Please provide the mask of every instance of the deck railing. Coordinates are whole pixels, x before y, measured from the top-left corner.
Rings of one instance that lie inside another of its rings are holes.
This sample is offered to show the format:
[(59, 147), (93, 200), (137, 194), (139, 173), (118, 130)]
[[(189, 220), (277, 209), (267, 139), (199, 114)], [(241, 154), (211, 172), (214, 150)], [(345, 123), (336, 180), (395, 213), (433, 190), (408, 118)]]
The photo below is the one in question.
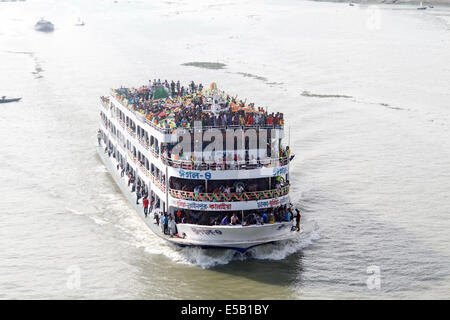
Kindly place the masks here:
[(175, 168), (179, 168), (187, 170), (198, 170), (202, 171), (209, 170), (245, 170), (261, 168), (279, 167), (287, 165), (289, 162), (289, 157), (272, 158), (268, 158), (260, 160), (252, 160), (244, 161), (246, 160), (236, 161), (230, 160), (220, 163), (207, 163), (205, 162), (199, 163), (186, 160), (177, 160), (166, 158), (162, 156), (161, 157), (162, 162), (167, 165)]
[(147, 142), (142, 138), (138, 136), (137, 135), (137, 139), (142, 146), (146, 149), (149, 150), (149, 144), (147, 144)]
[(201, 193), (193, 192), (171, 189), (169, 191), (171, 196), (178, 199), (197, 201), (221, 202), (244, 201), (271, 199), (283, 196), (289, 193), (290, 186), (288, 185), (279, 189), (275, 189), (262, 191), (244, 192), (239, 193), (235, 192), (229, 194), (223, 193)]
[(135, 138), (136, 137), (136, 133), (129, 127), (127, 127), (127, 130), (131, 136)]
[(137, 164), (138, 163), (137, 159), (131, 151), (128, 151), (128, 154), (132, 161)]
[(152, 182), (158, 186), (163, 192), (166, 192), (166, 189), (165, 184), (153, 175), (150, 175)]
[(125, 123), (122, 119), (118, 118), (118, 121), (120, 125), (124, 128), (126, 127)]
[(145, 167), (146, 166), (141, 163), (142, 162), (137, 161), (137, 164), (140, 169), (140, 170), (144, 172), (146, 176), (151, 177), (150, 171)]

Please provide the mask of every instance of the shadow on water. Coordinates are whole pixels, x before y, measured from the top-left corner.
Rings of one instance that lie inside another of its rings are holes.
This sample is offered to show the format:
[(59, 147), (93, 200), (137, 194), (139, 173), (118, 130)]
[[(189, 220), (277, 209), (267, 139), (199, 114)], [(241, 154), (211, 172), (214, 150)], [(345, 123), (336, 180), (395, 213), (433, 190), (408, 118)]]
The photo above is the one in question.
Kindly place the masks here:
[[(248, 257), (240, 257), (240, 253), (236, 253), (233, 259), (225, 264), (217, 265), (207, 268), (203, 268), (195, 264), (178, 263), (169, 260), (165, 254), (149, 255), (142, 254), (138, 250), (130, 262), (133, 266), (137, 267), (138, 273), (136, 277), (142, 286), (137, 298), (141, 299), (158, 298), (184, 299), (188, 297), (190, 299), (249, 299), (286, 298), (290, 293), (292, 288), (303, 287), (304, 256), (301, 251), (292, 254), (281, 260), (270, 260)], [(207, 249), (201, 249), (203, 255), (227, 255), (223, 250)], [(153, 288), (158, 287), (160, 281), (166, 289), (155, 292)], [(170, 287), (185, 288), (185, 290), (178, 290), (174, 292)], [(155, 278), (154, 273), (160, 275)]]
[(303, 270), (303, 253), (299, 251), (281, 260), (268, 260), (250, 257), (242, 260), (236, 260), (224, 265), (217, 266), (210, 269), (212, 271), (217, 272), (236, 277), (240, 277), (270, 285), (284, 286), (282, 287), (293, 285), (294, 283), (298, 285), (301, 279), (301, 274)]

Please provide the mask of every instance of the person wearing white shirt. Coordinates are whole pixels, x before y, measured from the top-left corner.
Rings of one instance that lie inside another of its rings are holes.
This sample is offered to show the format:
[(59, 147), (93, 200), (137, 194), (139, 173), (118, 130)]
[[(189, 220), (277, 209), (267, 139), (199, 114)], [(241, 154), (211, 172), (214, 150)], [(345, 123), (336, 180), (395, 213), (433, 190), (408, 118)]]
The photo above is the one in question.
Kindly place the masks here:
[(160, 225), (162, 233), (164, 233), (164, 222), (163, 224), (164, 219), (164, 215), (162, 211), (159, 213), (160, 219)]
[(244, 190), (244, 189), (243, 185), (239, 184), (236, 188), (236, 192), (238, 193), (242, 193)]
[(176, 235), (176, 224), (173, 218), (171, 217), (173, 216), (169, 216), (168, 226), (170, 235), (172, 236)]

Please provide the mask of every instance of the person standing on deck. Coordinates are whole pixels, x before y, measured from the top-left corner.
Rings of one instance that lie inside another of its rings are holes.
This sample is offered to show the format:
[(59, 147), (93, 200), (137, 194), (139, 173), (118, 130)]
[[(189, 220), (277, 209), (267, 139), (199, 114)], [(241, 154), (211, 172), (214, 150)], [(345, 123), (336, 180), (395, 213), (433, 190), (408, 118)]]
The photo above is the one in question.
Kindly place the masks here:
[(164, 215), (162, 211), (160, 213), (160, 225), (162, 233), (164, 234)]
[(289, 211), (286, 211), (284, 215), (284, 221), (288, 221), (287, 222), (291, 221), (291, 217)]
[(182, 213), (179, 209), (176, 214), (176, 223), (180, 223), (181, 221), (181, 217)]
[(155, 211), (154, 212), (154, 218), (156, 221), (156, 225), (160, 226), (159, 225), (159, 219), (160, 221), (159, 217), (160, 218), (158, 213)]
[(136, 204), (139, 204), (139, 200), (141, 197), (141, 189), (138, 185), (136, 192)]
[(163, 217), (163, 233), (166, 234), (168, 233), (168, 219), (167, 214), (164, 214)]
[(101, 130), (98, 130), (97, 136), (98, 140), (98, 145), (101, 146), (101, 139), (102, 133), (101, 135)]
[(268, 223), (269, 218), (268, 217), (267, 213), (265, 212), (263, 212), (262, 217), (263, 223)]
[(296, 208), (295, 211), (296, 209), (296, 227), (295, 227), (297, 232), (301, 231), (300, 230), (300, 226), (301, 214), (300, 210)]
[(173, 216), (169, 216), (168, 223), (168, 227), (170, 236), (172, 236), (176, 235), (176, 224), (172, 217)]
[(139, 199), (142, 198), (141, 187), (139, 186), (137, 186), (136, 191), (136, 204), (139, 204)]
[(143, 201), (143, 204), (145, 217), (147, 217), (148, 211), (149, 202), (148, 197), (145, 197)]
[(268, 223), (270, 224), (274, 224), (276, 221), (275, 217), (272, 211), (269, 215)]

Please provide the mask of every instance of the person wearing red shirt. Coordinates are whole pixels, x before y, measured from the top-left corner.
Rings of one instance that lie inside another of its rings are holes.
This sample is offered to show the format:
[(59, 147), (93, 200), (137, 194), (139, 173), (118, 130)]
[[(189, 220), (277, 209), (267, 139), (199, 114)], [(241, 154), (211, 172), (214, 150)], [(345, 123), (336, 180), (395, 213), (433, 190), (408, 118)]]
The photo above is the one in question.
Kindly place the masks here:
[(147, 217), (148, 211), (149, 201), (147, 197), (143, 200), (143, 204), (145, 217)]

